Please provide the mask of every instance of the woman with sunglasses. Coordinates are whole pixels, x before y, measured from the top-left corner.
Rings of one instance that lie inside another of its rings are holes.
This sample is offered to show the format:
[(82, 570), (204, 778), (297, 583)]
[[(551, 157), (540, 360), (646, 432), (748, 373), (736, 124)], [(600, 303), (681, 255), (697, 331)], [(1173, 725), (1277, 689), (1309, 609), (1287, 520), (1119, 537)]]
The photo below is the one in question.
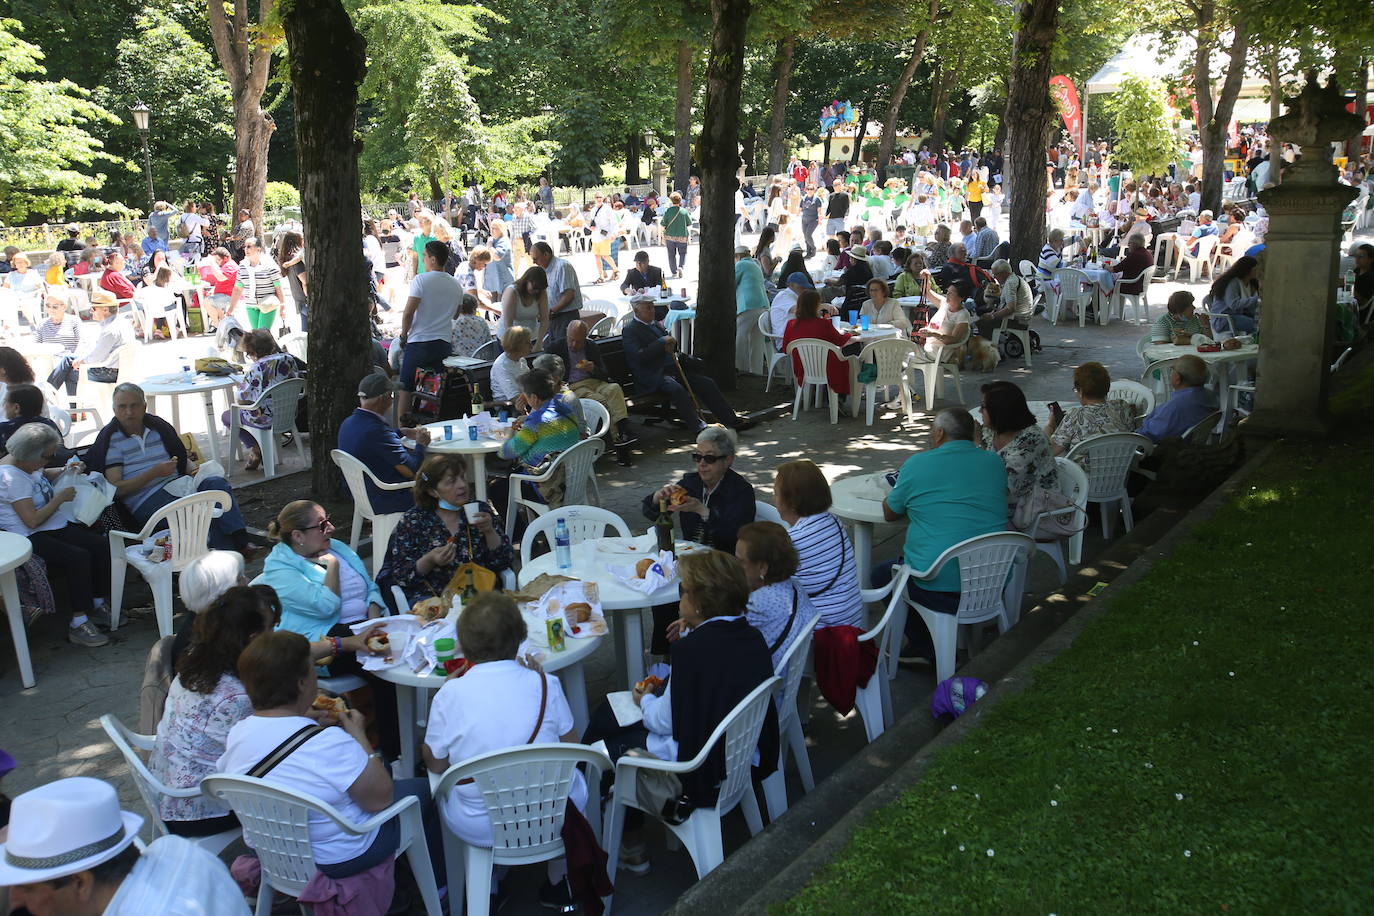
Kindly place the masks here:
[(297, 500), (287, 504), (269, 526), (268, 533), (277, 542), (264, 561), (262, 573), (251, 583), (273, 587), (282, 605), (282, 617), (276, 629), (296, 632), (313, 641), (325, 638), (337, 641), (334, 658), (321, 663), (329, 676), (359, 675), (369, 682), (373, 690), (383, 752), (390, 758), (400, 755), (393, 686), (363, 670), (355, 654), (347, 652), (342, 640), (353, 635), (350, 624), (382, 615), (383, 602), (380, 590), (357, 554), (344, 543), (331, 537), (335, 526), (321, 505), (308, 500)]

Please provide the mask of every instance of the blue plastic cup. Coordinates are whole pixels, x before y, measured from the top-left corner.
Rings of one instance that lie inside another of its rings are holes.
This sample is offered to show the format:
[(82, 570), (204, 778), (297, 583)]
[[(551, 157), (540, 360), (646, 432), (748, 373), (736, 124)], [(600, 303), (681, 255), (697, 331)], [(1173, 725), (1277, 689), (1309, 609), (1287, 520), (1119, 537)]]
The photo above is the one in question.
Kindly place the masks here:
[(868, 331), (870, 328), (870, 319), (868, 315), (864, 315), (859, 317), (859, 326), (861, 331)]
[(857, 324), (859, 321), (859, 312), (855, 310), (848, 311), (849, 323), (851, 326)]
[(444, 439), (448, 441), (453, 439), (453, 429), (452, 425), (447, 425), (447, 423), (444, 427)]
[(478, 438), (478, 428), (474, 425), (468, 425), (467, 429), (468, 431), (468, 437), (471, 442), (476, 442)]

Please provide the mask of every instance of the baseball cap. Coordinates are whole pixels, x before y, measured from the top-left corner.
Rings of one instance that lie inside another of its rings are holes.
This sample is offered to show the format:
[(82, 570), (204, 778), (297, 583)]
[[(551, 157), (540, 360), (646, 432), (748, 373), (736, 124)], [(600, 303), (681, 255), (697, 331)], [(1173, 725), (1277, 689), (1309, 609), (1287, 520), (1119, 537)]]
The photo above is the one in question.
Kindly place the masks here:
[(358, 386), (357, 394), (359, 398), (369, 399), (377, 397), (387, 392), (400, 390), (402, 386), (384, 373), (377, 372), (364, 377)]

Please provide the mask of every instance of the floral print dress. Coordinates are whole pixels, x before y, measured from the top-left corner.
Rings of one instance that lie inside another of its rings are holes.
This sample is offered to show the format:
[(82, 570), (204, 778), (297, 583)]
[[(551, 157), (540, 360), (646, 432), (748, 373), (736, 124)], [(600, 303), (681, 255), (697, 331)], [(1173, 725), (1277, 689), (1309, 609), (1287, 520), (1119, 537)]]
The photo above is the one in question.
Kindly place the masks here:
[[(461, 564), (471, 561), (495, 572), (510, 568), (514, 562), (514, 554), (510, 540), (494, 510), (486, 502), (480, 502), (480, 510), (493, 516), (493, 525), (501, 540), (500, 545), (494, 549), (487, 546), (485, 536), (474, 526), (469, 526), (465, 514), (460, 513), (457, 531), (451, 533), (436, 511), (415, 507), (405, 513), (391, 537), (383, 567), (376, 577), (380, 586), (387, 591), (394, 585), (401, 588), (410, 603), (442, 593)], [(451, 565), (437, 566), (425, 576), (416, 569), (419, 559), (435, 548), (443, 546), (451, 537), (457, 549)]]
[[(259, 358), (248, 370), (238, 389), (238, 401), (243, 402), (254, 402), (269, 388), (281, 381), (302, 376), (297, 360), (288, 353), (282, 352)], [(269, 409), (240, 409), (240, 421), (242, 425), (263, 429), (271, 428), (272, 416)]]
[[(173, 680), (149, 761), (149, 769), (156, 778), (172, 788), (195, 788), (206, 775), (216, 772), (218, 759), (224, 754), (228, 733), (235, 724), (253, 714), (253, 708), (243, 685), (234, 675), (226, 673), (221, 676), (214, 690), (208, 695), (199, 694), (183, 686), (179, 677)], [(220, 817), (229, 813), (229, 809), (218, 802), (202, 796), (187, 798), (162, 798), (159, 802), (159, 816), (165, 821), (193, 821)]]
[(1059, 488), (1058, 469), (1050, 445), (1050, 440), (1038, 426), (1031, 424), (1023, 429), (1010, 441), (999, 450), (993, 448), (994, 432), (988, 427), (982, 427), (981, 439), (983, 447), (990, 451), (996, 451), (1003, 460), (1007, 470), (1009, 507), (1011, 511), (1037, 487), (1056, 492)]
[(1051, 442), (1066, 452), (1089, 437), (1113, 433), (1134, 432), (1138, 425), (1132, 405), (1127, 400), (1109, 399), (1104, 402), (1085, 404), (1068, 410), (1054, 432)]

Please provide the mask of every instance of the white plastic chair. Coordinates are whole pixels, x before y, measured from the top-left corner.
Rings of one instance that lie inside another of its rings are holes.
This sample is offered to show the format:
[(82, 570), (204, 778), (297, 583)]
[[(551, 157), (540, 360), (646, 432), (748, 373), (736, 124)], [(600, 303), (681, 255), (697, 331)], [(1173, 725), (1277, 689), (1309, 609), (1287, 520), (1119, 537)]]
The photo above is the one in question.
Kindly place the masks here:
[(779, 758), (775, 772), (764, 778), (762, 784), (770, 822), (777, 820), (788, 808), (785, 773), (786, 762), (790, 752), (795, 761), (804, 792), (811, 792), (815, 785), (797, 702), (801, 678), (805, 670), (814, 632), (822, 615), (818, 613), (805, 623), (784, 654), (775, 671), (782, 680), (782, 688), (778, 700)]
[(998, 349), (1001, 336), (1006, 335), (1017, 338), (1022, 344), (1022, 352), (1027, 369), (1032, 369), (1032, 357), (1031, 334), (1029, 328), (1016, 328), (1009, 326), (1013, 316), (1007, 316), (993, 331), (992, 346)]
[(1110, 540), (1110, 507), (1119, 504), (1126, 532), (1131, 531), (1133, 526), (1131, 500), (1126, 487), (1128, 474), (1140, 455), (1152, 452), (1153, 444), (1147, 437), (1134, 433), (1114, 433), (1089, 437), (1076, 444), (1065, 457), (1083, 466), (1089, 481), (1086, 502), (1099, 504), (1104, 538)]
[[(858, 357), (859, 363), (876, 362), (878, 378), (863, 385), (863, 396), (866, 402), (866, 425), (873, 426), (877, 389), (897, 386), (901, 405), (909, 419), (915, 415), (912, 394), (910, 368), (917, 359), (917, 347), (909, 339), (880, 339), (870, 343), (863, 348)], [(853, 401), (856, 411), (858, 401)], [(851, 392), (852, 396), (857, 396), (857, 392)]]
[[(1154, 396), (1156, 405), (1164, 403), (1171, 397), (1173, 390), (1170, 376), (1180, 357), (1175, 357), (1151, 362), (1141, 377), (1141, 383), (1150, 388)], [(1212, 369), (1209, 365), (1207, 372), (1207, 378), (1204, 384), (1210, 385), (1212, 381)]]
[[(1109, 303), (1109, 313), (1124, 321), (1124, 308), (1127, 301), (1131, 304), (1133, 311), (1133, 320), (1138, 324), (1149, 324), (1148, 303), (1148, 289), (1154, 273), (1154, 265), (1144, 268), (1135, 278), (1119, 279), (1115, 285)], [(1124, 284), (1141, 282), (1141, 291), (1137, 293), (1123, 293), (1122, 288)]]
[(409, 795), (358, 824), (346, 820), (334, 807), (317, 798), (252, 777), (215, 773), (202, 780), (202, 792), (227, 804), (241, 820), (245, 842), (256, 852), (261, 864), (261, 881), (255, 912), (256, 916), (270, 916), (274, 889), (297, 898), (317, 870), (307, 827), (311, 813), (325, 817), (345, 832), (356, 836), (368, 833), (394, 818), (400, 818), (400, 838), (396, 853), (406, 855), (425, 904), (426, 916), (441, 916), (440, 903), (417, 798)]
[(602, 773), (611, 769), (611, 760), (602, 752), (579, 744), (541, 743), (484, 753), (449, 767), (432, 792), (441, 810), (450, 802), (452, 790), (461, 780), (470, 780), (482, 794), (492, 824), (493, 842), (491, 847), (475, 847), (464, 842), (447, 829), (442, 830), (451, 901), (455, 900), (464, 880), (468, 916), (480, 916), (489, 912), (493, 866), (527, 865), (557, 858), (566, 854), (560, 833), (578, 765), (585, 764), (589, 798), (585, 813), (594, 833), (599, 833), (600, 809), (598, 794)]
[(502, 351), (501, 342), (497, 339), (492, 339), (478, 347), (473, 353), (472, 358), (479, 360), (494, 360), (499, 356)]
[(767, 521), (776, 523), (787, 527), (777, 509), (770, 504), (756, 500), (755, 507), (755, 521)]
[[(296, 450), (303, 466), (307, 464), (301, 434), (297, 427), (297, 416), (300, 404), (305, 392), (306, 381), (303, 377), (281, 381), (271, 386), (253, 403), (235, 402), (230, 408), (232, 457), (238, 457), (242, 450), (238, 434), (239, 429), (245, 431), (259, 444), (265, 478), (275, 477), (280, 437), (288, 432), (292, 434)], [(271, 415), (272, 427), (264, 429), (240, 423), (239, 409), (266, 409)]]
[(330, 455), (342, 473), (350, 491), (354, 506), (350, 530), (350, 547), (356, 551), (361, 537), (361, 531), (364, 518), (371, 523), (373, 547), (373, 576), (379, 572), (383, 564), (391, 535), (405, 512), (378, 513), (373, 510), (369, 498), (365, 480), (370, 480), (378, 489), (391, 491), (413, 489), (414, 480), (391, 483), (384, 483), (378, 480), (364, 464), (353, 456), (339, 449), (333, 449)]
[[(737, 806), (741, 807), (752, 835), (756, 835), (763, 830), (762, 818), (751, 780), (751, 766), (772, 694), (782, 686), (781, 679), (775, 676), (765, 680), (746, 696), (723, 718), (694, 758), (684, 762), (666, 761), (655, 758), (623, 756), (616, 762), (614, 791), (603, 846), (609, 854), (608, 873), (614, 885), (619, 862), (619, 851), (626, 807), (638, 807), (636, 787), (639, 772), (650, 770), (679, 774), (693, 772), (701, 767), (718, 744), (724, 740), (725, 777), (719, 785), (716, 805), (698, 808), (681, 824), (663, 823), (688, 849), (699, 877), (703, 877), (720, 865), (724, 858), (721, 818)], [(645, 811), (656, 818), (659, 811)]]
[(286, 352), (304, 362), (308, 362), (308, 337), (305, 331), (299, 331), (287, 335), (281, 338), (279, 345)]
[(911, 572), (916, 579), (928, 581), (941, 572), (947, 563), (957, 562), (960, 576), (960, 600), (957, 612), (952, 614), (931, 610), (907, 597), (907, 604), (919, 614), (931, 634), (936, 656), (936, 683), (954, 675), (959, 627), (997, 619), (1000, 632), (1005, 632), (1019, 615), (1021, 577), (1012, 575), (1018, 557), (1028, 557), (1035, 548), (1034, 541), (1027, 535), (1015, 532), (999, 532), (967, 539), (946, 549), (927, 570)]
[(774, 333), (771, 324), (771, 313), (766, 309), (760, 315), (758, 321), (758, 329), (766, 341), (762, 363), (766, 375), (765, 391), (770, 390), (772, 378), (779, 364), (784, 365), (784, 376), (795, 384), (795, 377), (791, 370), (788, 354), (778, 350), (784, 335)]
[(589, 438), (580, 441), (568, 449), (560, 453), (538, 474), (523, 474), (513, 473), (509, 475), (509, 491), (506, 520), (507, 534), (514, 535), (517, 515), (520, 506), (528, 507), (535, 515), (541, 516), (551, 511), (546, 504), (524, 498), (522, 483), (537, 484), (550, 482), (561, 467), (563, 471), (564, 492), (563, 499), (564, 505), (579, 505), (588, 504), (589, 482), (594, 478), (596, 461), (605, 450), (604, 440)]
[(794, 421), (798, 419), (808, 393), (814, 392), (814, 402), (817, 407), (823, 394), (828, 394), (831, 424), (838, 423), (839, 396), (829, 385), (827, 370), (828, 357), (832, 355), (843, 361), (845, 357), (839, 347), (819, 339), (803, 338), (791, 342), (785, 350), (789, 363), (794, 352), (801, 360), (803, 373), (801, 383), (796, 388), (792, 413)]
[(609, 412), (605, 406), (598, 402), (586, 397), (581, 397), (579, 402), (586, 420), (587, 428), (586, 434), (588, 438), (602, 438), (608, 430), (610, 425)]
[(613, 316), (608, 315), (601, 318), (592, 326), (589, 332), (589, 336), (599, 338), (613, 336), (616, 332), (617, 319)]
[[(118, 382), (98, 382), (88, 378), (88, 367), (80, 367), (75, 409), (93, 414), (98, 425), (104, 426), (101, 420), (101, 410), (111, 409), (113, 392)], [(123, 345), (117, 349), (118, 381), (131, 381), (138, 378), (135, 367), (142, 344), (135, 341)]]
[(1204, 445), (1215, 441), (1216, 435), (1223, 416), (1222, 411), (1218, 410), (1211, 413), (1199, 421), (1183, 433), (1182, 438), (1186, 443), (1193, 445)]
[(1154, 393), (1150, 387), (1137, 381), (1126, 379), (1112, 380), (1107, 397), (1110, 400), (1123, 400), (1130, 404), (1137, 419), (1142, 419), (1154, 409), (1155, 403)]
[[(119, 720), (110, 714), (104, 714), (99, 720), (102, 727), (127, 764), (134, 784), (148, 811), (156, 835), (168, 835), (169, 831), (160, 815), (159, 802), (161, 798), (198, 798), (202, 795), (200, 786), (184, 789), (172, 788), (159, 780), (151, 773), (139, 751), (150, 755), (154, 747), (156, 736), (138, 734), (130, 730)], [(215, 855), (243, 834), (239, 827), (213, 835), (188, 839)]]
[(963, 402), (960, 362), (963, 347), (967, 344), (972, 332), (972, 325), (968, 323), (961, 323), (961, 336), (958, 340), (940, 345), (932, 358), (922, 348), (917, 354), (917, 358), (911, 364), (912, 368), (920, 371), (923, 375), (925, 402), (925, 410), (933, 412), (936, 398), (939, 394), (943, 378), (947, 373), (954, 382), (958, 404)]
[(891, 691), (891, 680), (896, 676), (898, 660), (906, 625), (905, 588), (913, 572), (906, 565), (897, 565), (888, 584), (882, 588), (860, 590), (864, 604), (887, 603), (877, 623), (858, 637), (859, 643), (874, 641), (878, 650), (878, 658), (874, 672), (868, 683), (856, 689), (855, 705), (861, 715), (868, 741), (876, 740), (896, 720)]
[[(1086, 473), (1080, 465), (1061, 456), (1056, 458), (1060, 493), (1078, 508), (1074, 510), (1048, 511), (1040, 513), (1026, 533), (1035, 540), (1037, 551), (1047, 554), (1059, 570), (1059, 580), (1061, 585), (1067, 582), (1067, 564), (1078, 565), (1081, 561), (1083, 533), (1088, 523), (1086, 495), (1088, 491), (1088, 479)], [(1066, 515), (1073, 512), (1072, 525), (1079, 529), (1073, 534), (1062, 537), (1040, 536), (1039, 525), (1052, 517)]]
[(604, 316), (619, 317), (626, 312), (626, 308), (612, 301), (603, 299), (595, 299), (593, 300), (584, 300), (580, 307), (580, 312), (584, 315), (590, 311)]
[(1210, 271), (1210, 262), (1213, 249), (1219, 241), (1219, 236), (1211, 235), (1197, 239), (1197, 252), (1191, 255), (1184, 253), (1180, 254), (1179, 264), (1175, 276), (1176, 280), (1181, 281), (1184, 268), (1189, 269), (1190, 279), (1195, 282), (1201, 280), (1203, 270)]
[(161, 318), (167, 321), (169, 338), (176, 340), (178, 328), (183, 337), (189, 336), (181, 306), (181, 297), (176, 293), (156, 287), (144, 287), (137, 288), (133, 302), (135, 306), (134, 310), (140, 320), (145, 341), (152, 341), (155, 331), (156, 319)]
[[(232, 495), (221, 490), (208, 490), (175, 500), (155, 512), (138, 533), (112, 529), (109, 533), (111, 561), (111, 629), (118, 629), (127, 567), (131, 564), (148, 583), (153, 594), (159, 636), (172, 634), (173, 600), (173, 574), (181, 571), (192, 561), (208, 552), (207, 540), (212, 519), (232, 506)], [(172, 555), (169, 561), (153, 562), (134, 546), (156, 533), (164, 521), (167, 525), (166, 532), (171, 540)]]
[(1083, 271), (1072, 268), (1060, 268), (1054, 272), (1054, 279), (1059, 288), (1055, 301), (1054, 313), (1049, 316), (1052, 324), (1057, 322), (1065, 307), (1072, 305), (1076, 307), (1080, 328), (1085, 327), (1087, 306), (1093, 301), (1096, 286)]
[(571, 546), (586, 540), (608, 536), (608, 531), (613, 531), (616, 537), (632, 537), (631, 529), (620, 516), (604, 508), (582, 505), (565, 505), (536, 518), (526, 530), (520, 546), (522, 567), (529, 564), (533, 558), (532, 551), (538, 535), (544, 534), (549, 544), (553, 546), (553, 533), (559, 519), (565, 521), (568, 527)]

